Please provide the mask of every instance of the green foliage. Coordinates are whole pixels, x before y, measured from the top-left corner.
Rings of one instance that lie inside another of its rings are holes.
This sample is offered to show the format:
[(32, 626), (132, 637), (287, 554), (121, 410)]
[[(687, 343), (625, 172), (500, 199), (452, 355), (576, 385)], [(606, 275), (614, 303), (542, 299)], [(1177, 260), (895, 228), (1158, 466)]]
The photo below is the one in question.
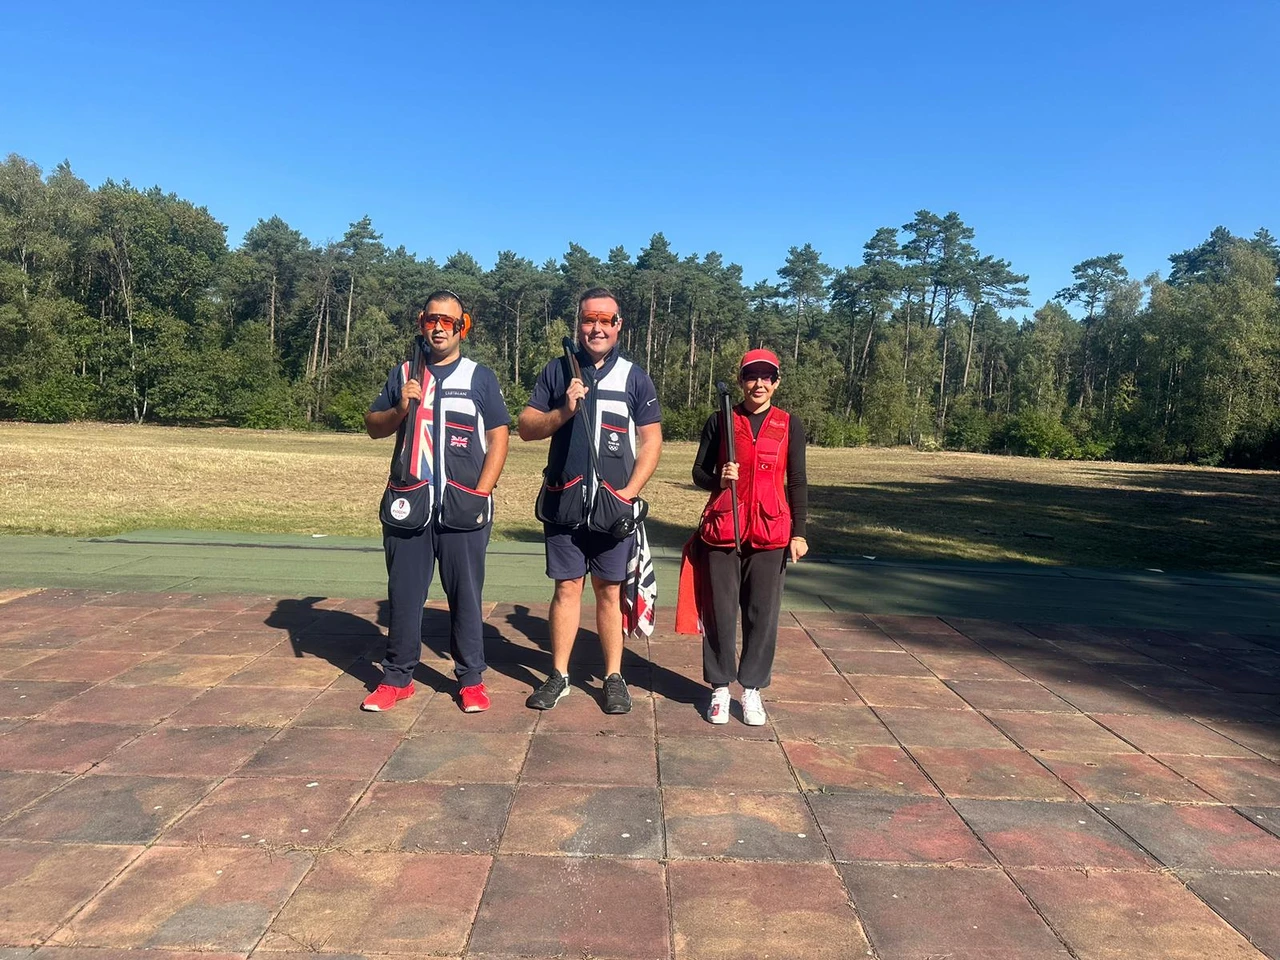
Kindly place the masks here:
[(85, 419), (92, 406), (93, 384), (79, 377), (62, 377), (27, 382), (11, 397), (14, 418), (22, 421), (51, 423)]
[(966, 404), (959, 407), (952, 413), (947, 422), (945, 437), (945, 445), (946, 449), (972, 452), (988, 452), (991, 447), (992, 439), (1000, 425), (995, 417), (979, 406), (972, 404)]
[(513, 415), (523, 407), (537, 375), (575, 331), (576, 296), (587, 286), (607, 284), (619, 297), (622, 349), (649, 371), (657, 387), (669, 437), (695, 439), (713, 404), (717, 380), (735, 383), (738, 359), (749, 347), (771, 347), (783, 362), (777, 403), (800, 418), (815, 443), (837, 446), (868, 442), (1071, 457), (1171, 460), (1256, 466), (1275, 463), (1280, 401), (1280, 301), (1277, 296), (1280, 243), (1264, 228), (1245, 239), (1217, 227), (1203, 243), (1170, 257), (1169, 281), (1132, 282), (1119, 252), (1086, 259), (1072, 267), (1074, 282), (1030, 317), (1017, 313), (1027, 305), (1026, 278), (1007, 260), (980, 248), (977, 233), (957, 214), (918, 210), (906, 224), (876, 228), (855, 266), (829, 266), (811, 244), (792, 245), (773, 277), (750, 281), (718, 252), (679, 253), (657, 232), (634, 258), (619, 244), (603, 259), (577, 243), (540, 265), (507, 249), (489, 270), (463, 249), (440, 264), (388, 246), (368, 216), (352, 221), (338, 241), (315, 245), (277, 216), (257, 221), (234, 250), (211, 212), (173, 194), (110, 181), (91, 189), (63, 163), (50, 174), (12, 154), (0, 166), (0, 416), (52, 420), (87, 417), (168, 423), (218, 421), (263, 428), (319, 426), (357, 430), (390, 369), (406, 356), (427, 291), (446, 285), (463, 295), (475, 322), (463, 352), (496, 370)]
[(328, 405), (327, 416), (328, 424), (336, 429), (353, 432), (364, 431), (364, 415), (369, 405), (369, 401), (357, 396), (349, 389), (343, 389), (336, 394)]
[(844, 419), (834, 416), (828, 416), (820, 425), (814, 440), (820, 446), (842, 448), (864, 446), (870, 442), (870, 432), (867, 426), (859, 423), (854, 419)]
[(670, 440), (686, 440), (695, 441), (699, 439), (706, 422), (714, 411), (712, 407), (696, 407), (679, 409), (664, 409), (662, 425), (664, 438)]
[(1078, 459), (1081, 455), (1081, 448), (1075, 437), (1061, 421), (1049, 414), (1029, 408), (1012, 418), (1006, 425), (997, 442), (1010, 452), (1016, 455), (1058, 459)]

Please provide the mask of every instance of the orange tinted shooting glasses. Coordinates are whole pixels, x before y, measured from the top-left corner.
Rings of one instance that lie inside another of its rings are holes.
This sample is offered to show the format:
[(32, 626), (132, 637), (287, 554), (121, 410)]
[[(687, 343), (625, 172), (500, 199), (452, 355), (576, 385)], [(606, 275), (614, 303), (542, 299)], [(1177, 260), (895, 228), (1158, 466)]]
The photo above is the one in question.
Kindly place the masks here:
[(456, 318), (446, 314), (433, 313), (422, 316), (419, 321), (421, 326), (425, 329), (433, 329), (435, 326), (440, 325), (451, 331), (458, 331), (464, 324), (464, 318)]
[(616, 327), (621, 321), (620, 315), (614, 313), (610, 313), (595, 311), (590, 312), (585, 312), (580, 315), (580, 325), (586, 327), (598, 323), (607, 327)]

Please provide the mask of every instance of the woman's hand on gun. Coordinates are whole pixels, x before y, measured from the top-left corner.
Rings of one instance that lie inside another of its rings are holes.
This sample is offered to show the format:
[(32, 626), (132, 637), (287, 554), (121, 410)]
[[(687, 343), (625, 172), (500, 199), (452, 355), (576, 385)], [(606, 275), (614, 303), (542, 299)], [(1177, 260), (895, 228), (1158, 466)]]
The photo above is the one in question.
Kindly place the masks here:
[(737, 462), (730, 461), (722, 465), (720, 473), (721, 489), (729, 487), (731, 481), (737, 481), (739, 466)]

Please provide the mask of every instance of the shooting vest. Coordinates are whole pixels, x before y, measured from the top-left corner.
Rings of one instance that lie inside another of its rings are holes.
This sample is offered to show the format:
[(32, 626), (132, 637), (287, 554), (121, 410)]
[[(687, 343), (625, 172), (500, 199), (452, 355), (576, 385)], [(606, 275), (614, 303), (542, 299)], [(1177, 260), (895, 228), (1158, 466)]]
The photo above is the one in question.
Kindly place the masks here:
[[(757, 436), (753, 436), (748, 418), (735, 406), (733, 410), (733, 427), (739, 477), (736, 483), (738, 514), (742, 545), (758, 549), (774, 549), (785, 547), (791, 539), (792, 517), (786, 494), (785, 478), (790, 429), (790, 415), (771, 405)], [(704, 510), (698, 533), (706, 543), (719, 547), (734, 547), (733, 508), (733, 490), (727, 488), (712, 493)], [(721, 462), (727, 461), (727, 437), (721, 437)]]
[(585, 523), (599, 483), (592, 470), (583, 429), (575, 420), (586, 415), (590, 440), (596, 449), (601, 479), (616, 490), (626, 486), (635, 467), (636, 443), (636, 426), (627, 391), (627, 383), (634, 365), (615, 350), (600, 369), (593, 367), (588, 356), (579, 352), (579, 362), (589, 391), (577, 416), (553, 435), (535, 512), (539, 520), (558, 525), (576, 527)]
[[(474, 380), (479, 364), (463, 356), (448, 368), (444, 378), (433, 377), (430, 365), (426, 370), (423, 396), (409, 437), (405, 437), (406, 424), (401, 424), (397, 447), (408, 439), (414, 444), (411, 461), (416, 478), (431, 483), (432, 505), (440, 526), (457, 530), (476, 530), (493, 520), (492, 496), (480, 494), (474, 489), (479, 480), (487, 450), (486, 425), (478, 403)], [(399, 367), (401, 388), (410, 377), (410, 364), (406, 362)]]

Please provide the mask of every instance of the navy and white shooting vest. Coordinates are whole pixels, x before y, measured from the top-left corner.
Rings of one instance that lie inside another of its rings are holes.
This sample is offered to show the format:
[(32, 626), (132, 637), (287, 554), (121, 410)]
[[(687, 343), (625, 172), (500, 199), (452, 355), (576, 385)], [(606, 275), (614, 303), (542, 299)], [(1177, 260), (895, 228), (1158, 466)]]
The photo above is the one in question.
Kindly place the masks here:
[(584, 382), (590, 389), (578, 415), (553, 435), (543, 482), (535, 510), (537, 518), (553, 524), (575, 527), (585, 523), (599, 485), (590, 462), (586, 433), (577, 420), (585, 415), (591, 439), (596, 449), (601, 479), (616, 491), (629, 483), (636, 461), (636, 427), (634, 414), (629, 405), (627, 386), (634, 365), (616, 351), (599, 370), (594, 367), (589, 356), (580, 351), (578, 355)]
[[(396, 449), (405, 441), (414, 443), (411, 461), (415, 478), (429, 482), (431, 489), (431, 508), (440, 527), (457, 530), (476, 530), (493, 520), (492, 496), (481, 494), (474, 489), (480, 478), (487, 450), (486, 427), (474, 386), (475, 374), (479, 366), (474, 360), (463, 357), (454, 363), (443, 378), (435, 378), (428, 366), (424, 373), (423, 395), (411, 432), (406, 436), (407, 422), (401, 425)], [(410, 364), (406, 361), (400, 368), (401, 389), (410, 377)]]

